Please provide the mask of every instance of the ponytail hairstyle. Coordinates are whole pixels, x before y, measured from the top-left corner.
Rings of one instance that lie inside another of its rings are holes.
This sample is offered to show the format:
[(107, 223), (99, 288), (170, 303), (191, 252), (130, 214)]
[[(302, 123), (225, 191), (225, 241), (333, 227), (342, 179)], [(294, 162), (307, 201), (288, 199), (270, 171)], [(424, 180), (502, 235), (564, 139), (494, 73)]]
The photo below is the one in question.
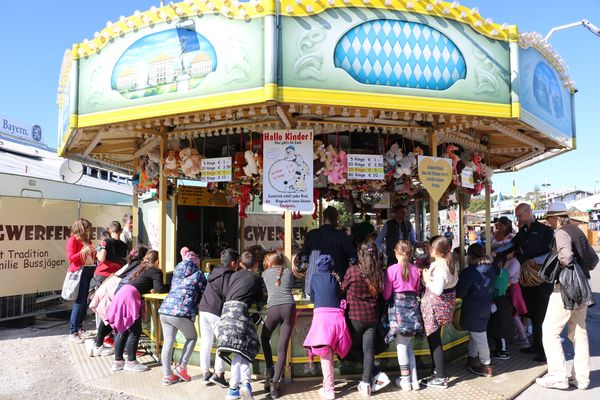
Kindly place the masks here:
[(264, 256), (263, 267), (265, 270), (277, 267), (278, 269), (278, 273), (277, 278), (275, 283), (276, 287), (281, 285), (281, 281), (285, 266), (284, 263), (284, 259), (283, 255), (279, 252), (275, 251), (268, 251)]
[(383, 272), (379, 264), (378, 257), (378, 252), (375, 243), (363, 243), (360, 247), (358, 253), (358, 267), (370, 293), (373, 298), (377, 297), (378, 293), (382, 292), (384, 285)]
[(397, 242), (395, 247), (395, 251), (398, 262), (402, 269), (402, 278), (405, 282), (409, 282), (409, 276), (410, 268), (409, 257), (412, 252), (412, 248), (411, 243), (407, 240), (401, 240)]
[(431, 248), (434, 253), (445, 258), (448, 267), (451, 274), (454, 275), (456, 267), (454, 262), (452, 258), (451, 246), (449, 242), (445, 237), (441, 236), (436, 236), (431, 242)]
[(147, 247), (143, 245), (140, 245), (132, 249), (127, 258), (127, 263), (130, 263), (139, 261), (143, 259), (146, 255), (148, 251)]
[(132, 281), (147, 270), (151, 268), (158, 268), (158, 251), (154, 250), (149, 250), (144, 257), (139, 267), (135, 273), (134, 273), (130, 279)]

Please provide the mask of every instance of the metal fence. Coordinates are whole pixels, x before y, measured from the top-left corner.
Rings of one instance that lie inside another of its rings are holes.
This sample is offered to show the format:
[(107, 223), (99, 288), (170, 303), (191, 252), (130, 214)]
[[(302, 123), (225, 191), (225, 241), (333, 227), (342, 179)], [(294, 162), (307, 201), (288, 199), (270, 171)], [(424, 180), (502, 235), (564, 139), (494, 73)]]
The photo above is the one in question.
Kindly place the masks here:
[(42, 292), (12, 296), (0, 297), (0, 321), (17, 319), (44, 314), (51, 312), (64, 310), (67, 302), (61, 298), (60, 291), (51, 291), (47, 292)]

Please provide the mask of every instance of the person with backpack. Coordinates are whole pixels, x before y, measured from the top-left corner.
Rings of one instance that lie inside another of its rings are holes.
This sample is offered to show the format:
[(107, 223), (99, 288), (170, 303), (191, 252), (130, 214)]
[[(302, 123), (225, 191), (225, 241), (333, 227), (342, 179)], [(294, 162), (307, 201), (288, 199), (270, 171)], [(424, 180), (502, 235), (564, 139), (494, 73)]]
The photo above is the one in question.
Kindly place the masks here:
[[(588, 389), (590, 382), (590, 365), (589, 344), (586, 323), (587, 310), (590, 299), (582, 298), (580, 304), (572, 304), (565, 292), (565, 285), (560, 280), (554, 283), (554, 287), (549, 300), (545, 318), (542, 327), (542, 338), (547, 358), (548, 374), (543, 377), (535, 379), (537, 384), (546, 388), (567, 389), (571, 385), (581, 390)], [(586, 237), (579, 228), (571, 223), (566, 205), (562, 203), (551, 203), (547, 212), (547, 220), (549, 224), (555, 231), (555, 241), (553, 245), (553, 253), (557, 253), (560, 271), (559, 276), (567, 269), (573, 270), (579, 268), (583, 274), (583, 281), (579, 284), (589, 286), (590, 270), (594, 269), (598, 263), (598, 256), (594, 250), (589, 244)], [(571, 372), (567, 367), (562, 344), (561, 335), (565, 325), (568, 325), (568, 337), (573, 343), (575, 354)]]

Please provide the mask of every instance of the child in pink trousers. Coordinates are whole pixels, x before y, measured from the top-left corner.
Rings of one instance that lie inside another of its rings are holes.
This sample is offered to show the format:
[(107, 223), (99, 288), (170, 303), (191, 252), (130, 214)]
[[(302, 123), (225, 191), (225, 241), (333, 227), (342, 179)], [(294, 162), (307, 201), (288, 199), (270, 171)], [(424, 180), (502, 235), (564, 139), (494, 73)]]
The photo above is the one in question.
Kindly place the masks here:
[(319, 391), (319, 395), (326, 400), (331, 400), (335, 399), (334, 374), (334, 353), (343, 359), (351, 349), (351, 337), (346, 325), (344, 304), (340, 304), (340, 286), (339, 277), (333, 271), (333, 259), (328, 255), (320, 255), (317, 264), (318, 271), (312, 275), (309, 294), (314, 306), (313, 319), (310, 329), (304, 342), (304, 346), (308, 351), (311, 362), (315, 354), (320, 357), (323, 377), (323, 386)]

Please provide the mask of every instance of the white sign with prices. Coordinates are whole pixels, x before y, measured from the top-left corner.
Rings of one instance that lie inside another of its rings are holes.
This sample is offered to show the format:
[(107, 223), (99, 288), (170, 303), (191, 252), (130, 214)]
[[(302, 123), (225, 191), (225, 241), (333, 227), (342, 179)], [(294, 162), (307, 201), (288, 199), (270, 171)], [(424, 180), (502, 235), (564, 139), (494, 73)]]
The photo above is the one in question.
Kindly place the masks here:
[(262, 132), (263, 142), (263, 210), (268, 211), (313, 211), (313, 130), (272, 130)]
[(218, 158), (207, 158), (201, 160), (201, 176), (200, 180), (203, 182), (230, 182), (232, 179), (232, 161), (231, 157), (222, 157)]
[(461, 172), (461, 183), (462, 187), (470, 188), (473, 189), (475, 184), (474, 182), (473, 169), (469, 168), (470, 167), (465, 167)]
[(348, 174), (348, 179), (355, 180), (382, 180), (385, 178), (384, 173), (384, 164), (382, 155), (349, 154), (347, 160)]

